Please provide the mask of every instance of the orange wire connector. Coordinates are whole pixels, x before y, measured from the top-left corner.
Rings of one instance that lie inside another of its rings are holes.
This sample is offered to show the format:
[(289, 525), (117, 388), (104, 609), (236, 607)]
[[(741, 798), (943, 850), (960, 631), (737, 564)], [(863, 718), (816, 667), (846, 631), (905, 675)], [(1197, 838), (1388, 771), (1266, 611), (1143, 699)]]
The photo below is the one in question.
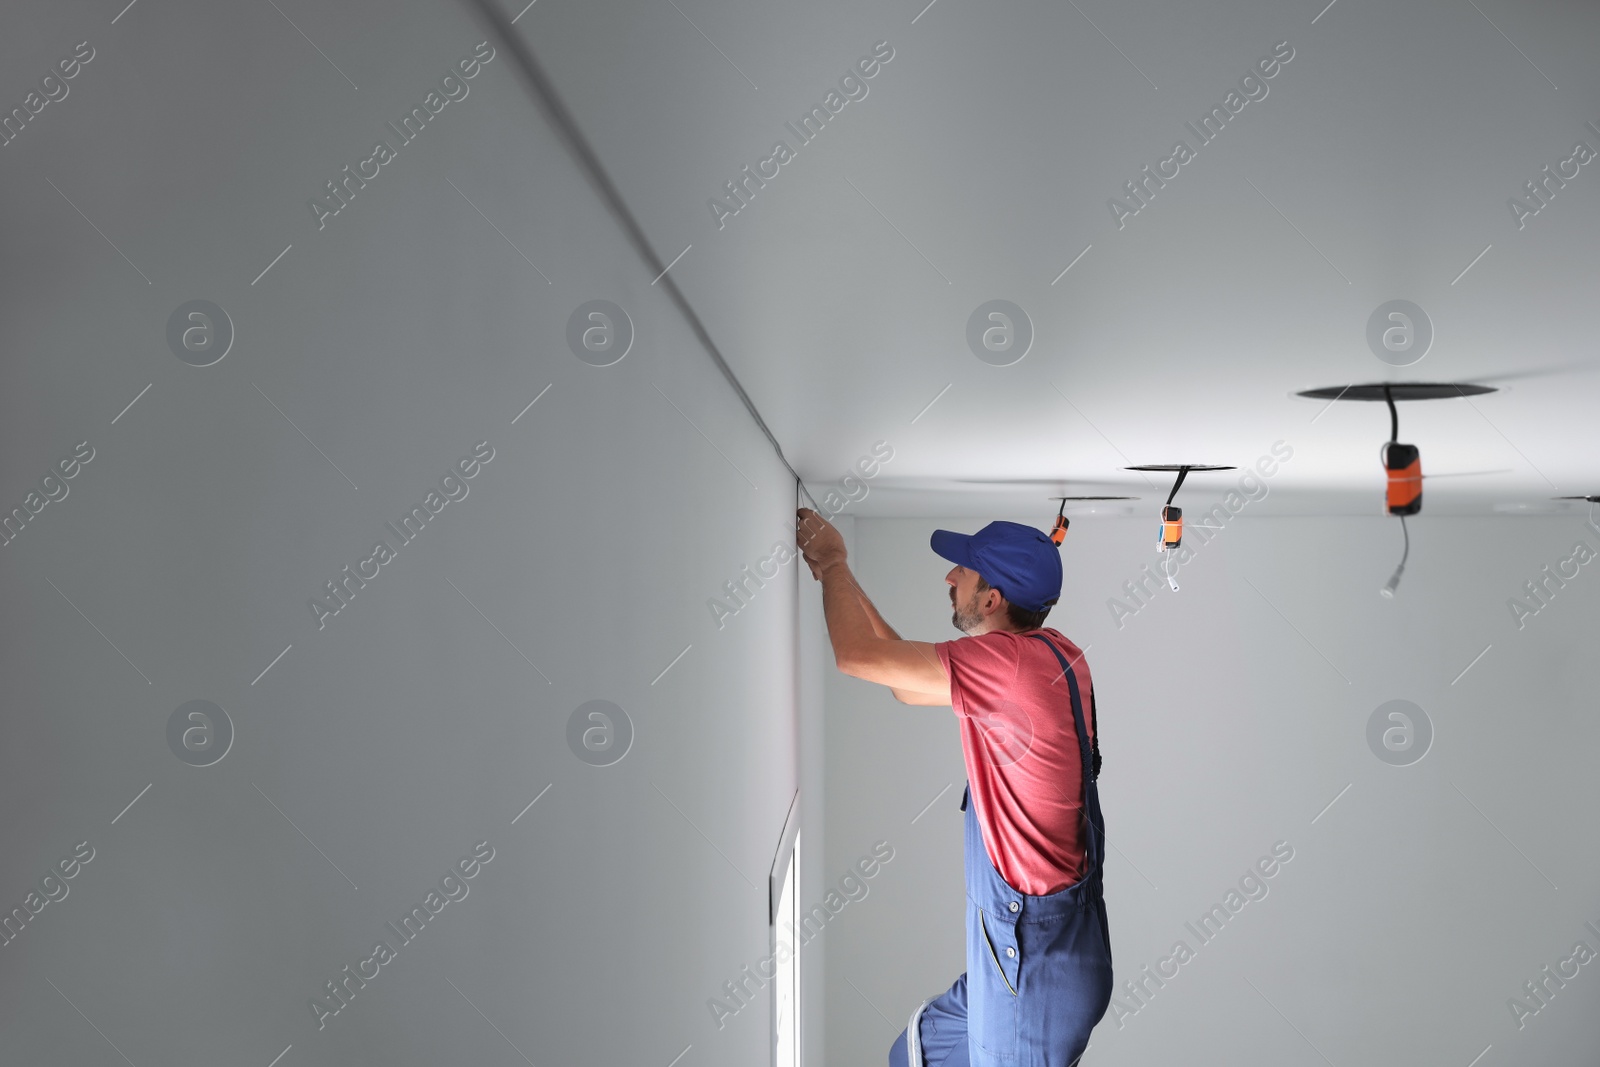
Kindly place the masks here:
[(1162, 549), (1174, 549), (1180, 546), (1183, 530), (1182, 511), (1180, 507), (1168, 505), (1162, 508), (1161, 517), (1160, 542)]
[(1392, 442), (1386, 444), (1383, 457), (1387, 478), (1387, 513), (1391, 515), (1413, 515), (1421, 511), (1422, 479), (1419, 450), (1416, 446)]

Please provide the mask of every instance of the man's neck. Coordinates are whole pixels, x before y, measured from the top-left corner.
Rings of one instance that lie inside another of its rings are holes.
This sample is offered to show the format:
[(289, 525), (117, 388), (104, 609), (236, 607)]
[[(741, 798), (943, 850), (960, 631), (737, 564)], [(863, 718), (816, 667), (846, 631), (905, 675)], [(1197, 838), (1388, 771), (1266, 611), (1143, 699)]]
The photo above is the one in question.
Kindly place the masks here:
[(984, 633), (989, 633), (998, 631), (1019, 634), (1031, 632), (1027, 630), (1017, 629), (1004, 625), (997, 625), (989, 630), (984, 631)]

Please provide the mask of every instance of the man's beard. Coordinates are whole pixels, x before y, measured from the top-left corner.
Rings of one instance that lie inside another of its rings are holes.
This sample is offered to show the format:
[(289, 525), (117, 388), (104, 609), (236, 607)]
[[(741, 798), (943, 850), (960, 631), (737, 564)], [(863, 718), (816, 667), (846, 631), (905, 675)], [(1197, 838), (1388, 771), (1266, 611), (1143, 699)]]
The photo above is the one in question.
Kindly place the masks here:
[[(957, 607), (952, 616), (952, 625), (960, 631), (968, 634), (982, 623), (983, 618), (977, 607), (977, 594), (975, 593), (965, 608)], [(951, 596), (953, 606), (955, 604), (955, 594), (953, 590)]]

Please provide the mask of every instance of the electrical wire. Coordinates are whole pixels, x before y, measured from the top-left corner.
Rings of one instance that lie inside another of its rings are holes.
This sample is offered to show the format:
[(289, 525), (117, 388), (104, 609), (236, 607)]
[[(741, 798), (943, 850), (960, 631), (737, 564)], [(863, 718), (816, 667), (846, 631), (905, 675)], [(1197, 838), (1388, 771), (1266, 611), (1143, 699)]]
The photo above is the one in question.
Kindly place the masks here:
[[(1163, 545), (1163, 551), (1164, 555), (1162, 569), (1171, 590), (1175, 592), (1179, 591), (1179, 587), (1171, 571), (1171, 547)], [(1163, 510), (1163, 519), (1165, 519), (1165, 507), (1170, 507), (1189, 470), (1187, 467), (1180, 467), (1177, 477), (1170, 492)], [(1163, 542), (1165, 539), (1165, 525), (1163, 525)]]
[(1188, 472), (1188, 468), (1186, 467), (1179, 470), (1178, 476), (1166, 501), (1167, 506), (1170, 506), (1179, 488), (1182, 484)]
[(1380, 589), (1380, 594), (1386, 598), (1393, 598), (1406, 564), (1409, 554), (1409, 532), (1405, 521), (1406, 517), (1403, 513), (1399, 517), (1401, 521), (1403, 534), (1405, 539), (1405, 546), (1402, 559), (1386, 585)]
[(815, 510), (821, 511), (796, 470), (786, 459), (779, 444), (705, 328), (698, 315), (671, 278), (602, 165), (530, 49), (500, 9), (490, 0), (468, 0), (507, 48), (534, 99), (575, 157), (581, 170), (645, 264), (661, 284), (769, 442), (772, 448)]

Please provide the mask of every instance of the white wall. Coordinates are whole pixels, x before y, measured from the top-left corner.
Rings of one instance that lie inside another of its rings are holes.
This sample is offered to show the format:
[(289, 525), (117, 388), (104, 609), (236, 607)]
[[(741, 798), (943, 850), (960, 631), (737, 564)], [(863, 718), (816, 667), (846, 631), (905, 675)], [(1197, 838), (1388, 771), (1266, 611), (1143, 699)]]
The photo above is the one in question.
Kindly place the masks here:
[[(81, 440), (96, 454), (0, 554), (0, 671), (8, 690), (0, 732), (0, 902), (10, 909), (75, 842), (90, 841), (95, 856), (0, 954), (0, 1063), (75, 1063), (131, 1063), (303, 1065), (521, 1062), (646, 1064), (761, 1065), (769, 1053), (767, 998), (717, 1028), (706, 1001), (768, 950), (766, 876), (796, 784), (795, 564), (719, 630), (705, 602), (793, 530), (793, 481), (534, 110), (501, 49), (470, 85), (320, 232), (305, 202), (487, 36), (462, 6), (292, 12), (360, 87), (352, 90), (277, 11), (138, 4), (119, 20), (55, 9), (6, 44), (6, 68), (39, 73), (87, 36), (98, 55), (6, 155), (8, 268), (0, 299), (0, 500), (9, 508)], [(307, 1004), (482, 839), (495, 858), (321, 1030)], [(481, 440), (495, 458), (321, 630), (306, 605)], [(211, 367), (192, 367), (169, 350), (165, 330), (173, 309), (198, 296), (223, 306), (237, 330), (231, 352)], [(621, 363), (591, 367), (567, 348), (567, 317), (596, 297), (624, 307), (638, 335)], [(220, 704), (236, 731), (228, 754), (205, 768), (178, 759), (165, 734), (174, 709), (195, 698)], [(592, 767), (568, 748), (568, 718), (592, 699), (614, 701), (633, 722), (633, 746), (619, 763)]]
[[(1155, 554), (1156, 519), (1076, 520), (1064, 547), (1065, 591), (1048, 622), (1085, 648), (1096, 682), (1104, 764), (1100, 788), (1111, 850), (1105, 886), (1119, 984), (1186, 939), (1195, 955), (1119, 1029), (1110, 1012), (1096, 1031), (1088, 1058), (1100, 1063), (1322, 1062), (1307, 1040), (1334, 1063), (1467, 1063), (1492, 1043), (1495, 1063), (1574, 1063), (1600, 1040), (1600, 980), (1589, 965), (1519, 1029), (1506, 1001), (1581, 939), (1600, 950), (1585, 921), (1600, 927), (1600, 873), (1590, 795), (1598, 725), (1590, 653), (1600, 619), (1600, 564), (1588, 564), (1519, 630), (1506, 601), (1581, 541), (1600, 551), (1600, 535), (1575, 518), (1411, 519), (1412, 554), (1395, 601), (1377, 595), (1402, 551), (1398, 519), (1255, 518), (1244, 513), (1205, 543), (1192, 523), (1184, 542), (1198, 549), (1175, 594), (1164, 588), (1119, 630), (1105, 604)], [(879, 1064), (913, 1008), (964, 971), (960, 739), (951, 709), (899, 705), (887, 690), (832, 671), (827, 698), (828, 871), (839, 872), (871, 838), (891, 839), (897, 856), (828, 931), (829, 1062)], [(858, 519), (853, 570), (886, 619), (907, 639), (953, 640), (944, 562), (927, 547), (933, 528), (975, 532), (987, 519)], [(1434, 725), (1432, 749), (1412, 766), (1388, 766), (1367, 746), (1366, 723), (1378, 705), (1399, 697), (1418, 704)], [(1185, 930), (1280, 840), (1292, 845), (1295, 857), (1205, 946)], [(994, 515), (1044, 527), (1046, 515)]]

